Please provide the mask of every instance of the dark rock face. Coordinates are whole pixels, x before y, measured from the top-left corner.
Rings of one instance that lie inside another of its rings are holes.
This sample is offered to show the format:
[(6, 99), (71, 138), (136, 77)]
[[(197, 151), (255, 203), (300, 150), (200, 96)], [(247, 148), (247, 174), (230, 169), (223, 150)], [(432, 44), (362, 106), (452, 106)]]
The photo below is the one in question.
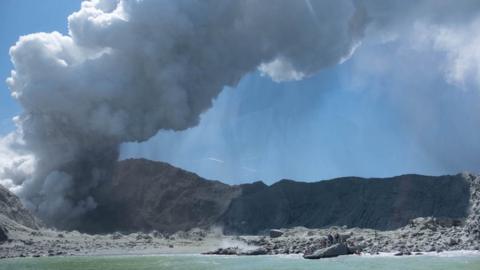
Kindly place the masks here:
[(0, 217), (2, 215), (7, 218), (17, 223), (34, 229), (38, 228), (38, 224), (33, 216), (28, 210), (24, 208), (19, 198), (4, 187), (0, 184)]
[(77, 226), (71, 229), (94, 233), (145, 231), (156, 230), (166, 234), (182, 230), (188, 230), (196, 227), (207, 228), (213, 225), (221, 225), (226, 233), (250, 234), (267, 233), (272, 228), (290, 228), (296, 226), (303, 226), (309, 228), (319, 228), (331, 226), (342, 226), (368, 228), (384, 230), (394, 229), (407, 225), (410, 220), (419, 217), (427, 217), (444, 218), (445, 222), (462, 222), (469, 212), (470, 184), (465, 175), (445, 176), (435, 177), (415, 175), (407, 175), (383, 179), (367, 179), (351, 177), (311, 183), (306, 183), (284, 180), (268, 186), (261, 182), (236, 186), (227, 185), (217, 181), (209, 181), (194, 174), (161, 162), (156, 162), (143, 159), (131, 159), (118, 162), (111, 181), (103, 182), (94, 195), (98, 207), (80, 220)]
[(247, 250), (241, 250), (240, 248), (236, 247), (228, 247), (226, 248), (219, 248), (213, 251), (202, 253), (205, 255), (231, 255), (252, 256), (265, 255), (269, 254), (269, 250), (267, 248), (261, 247), (255, 249)]
[(219, 248), (213, 251), (209, 252), (202, 253), (205, 255), (240, 255), (238, 254), (242, 251), (237, 247), (228, 247), (226, 248)]
[(433, 177), (416, 175), (406, 175), (383, 179), (366, 179), (350, 177), (312, 183), (306, 183), (284, 180), (269, 186), (256, 185), (256, 188), (249, 185), (242, 186), (248, 191), (233, 200), (230, 206), (221, 219), (226, 233), (254, 234), (262, 232), (271, 228), (287, 228), (297, 226), (304, 226), (310, 228), (318, 228), (337, 225), (342, 226), (368, 228), (384, 230), (394, 229), (407, 225), (410, 220), (419, 217), (441, 217), (455, 219), (462, 219), (467, 216), (469, 207), (469, 184), (462, 175)]
[(113, 178), (110, 182), (106, 182), (96, 191), (95, 198), (98, 203), (97, 209), (91, 212), (87, 217), (83, 218), (78, 229), (92, 233), (122, 231), (147, 231), (156, 230), (162, 232), (172, 233), (181, 230), (188, 230), (195, 227), (206, 228), (214, 224), (227, 209), (232, 199), (239, 196), (241, 191), (239, 187), (230, 186), (217, 181), (210, 181), (202, 178), (197, 175), (161, 162), (156, 162), (143, 159), (131, 159), (118, 162)]

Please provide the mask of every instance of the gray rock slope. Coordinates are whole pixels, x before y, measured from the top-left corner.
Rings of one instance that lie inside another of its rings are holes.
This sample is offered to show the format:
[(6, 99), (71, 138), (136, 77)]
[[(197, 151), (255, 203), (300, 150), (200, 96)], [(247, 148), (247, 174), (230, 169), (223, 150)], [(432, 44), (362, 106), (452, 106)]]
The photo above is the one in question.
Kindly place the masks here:
[(12, 221), (24, 226), (34, 229), (38, 228), (38, 224), (33, 216), (28, 210), (24, 208), (19, 198), (4, 187), (0, 185), (0, 223), (4, 223), (3, 221), (7, 220)]
[(469, 212), (467, 217), (465, 220), (465, 224), (464, 228), (467, 234), (472, 238), (476, 240), (480, 240), (480, 176), (468, 174), (462, 175), (469, 181), (470, 185), (470, 193)]
[(259, 183), (244, 186), (242, 195), (234, 199), (230, 206), (221, 219), (226, 231), (231, 233), (254, 234), (270, 228), (287, 228), (297, 226), (304, 226), (310, 228), (318, 228), (336, 225), (387, 230), (395, 229), (407, 225), (410, 220), (419, 217), (430, 217), (466, 218), (469, 210), (470, 186), (466, 176), (461, 174), (453, 176), (444, 176), (436, 177), (416, 175), (405, 175), (391, 178), (379, 179), (366, 179), (351, 177), (311, 183), (305, 183), (288, 180), (283, 180), (270, 186), (263, 185)]
[(170, 233), (182, 230), (188, 230), (195, 227), (207, 228), (214, 224), (227, 209), (232, 199), (239, 196), (241, 192), (240, 188), (236, 186), (230, 186), (220, 182), (203, 179), (197, 175), (161, 162), (156, 162), (143, 159), (131, 159), (118, 162), (112, 181), (104, 183), (96, 192), (95, 198), (98, 203), (97, 209), (81, 220), (78, 227), (72, 229), (96, 233), (101, 232), (126, 231), (147, 231), (156, 230)]

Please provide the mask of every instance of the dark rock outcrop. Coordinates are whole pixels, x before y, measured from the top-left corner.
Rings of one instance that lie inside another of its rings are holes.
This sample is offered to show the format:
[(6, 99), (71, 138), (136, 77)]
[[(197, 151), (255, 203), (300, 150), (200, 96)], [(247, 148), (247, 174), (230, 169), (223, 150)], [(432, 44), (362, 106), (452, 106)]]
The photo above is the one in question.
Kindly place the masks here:
[(219, 248), (213, 251), (202, 253), (205, 255), (239, 255), (242, 251), (237, 247), (229, 247), (225, 248)]
[(223, 183), (204, 179), (193, 173), (177, 168), (165, 163), (139, 159), (131, 159), (118, 162), (111, 181), (102, 183), (96, 192), (95, 199), (98, 204), (97, 208), (81, 220), (78, 227), (74, 228), (83, 231), (97, 233), (120, 231), (147, 231), (156, 230), (161, 232), (172, 233), (182, 230), (186, 231), (192, 228), (207, 228), (214, 224), (227, 209), (232, 199), (239, 196), (241, 192), (239, 187), (227, 185)]
[(231, 255), (252, 256), (265, 255), (269, 254), (269, 250), (267, 248), (261, 247), (253, 249), (245, 250), (243, 250), (237, 247), (228, 247), (226, 248), (219, 248), (215, 250), (208, 252), (202, 253), (205, 255)]
[[(270, 186), (260, 182), (236, 186), (232, 186), (216, 181), (206, 180), (193, 173), (188, 172), (165, 163), (139, 159), (130, 159), (118, 162), (111, 181), (102, 182), (93, 195), (99, 206), (80, 220), (72, 229), (93, 233), (145, 231), (155, 230), (168, 234), (181, 230), (186, 231), (195, 227), (206, 228), (216, 225), (221, 225), (226, 233), (237, 234), (252, 234), (267, 233), (272, 228), (289, 228), (297, 226), (304, 226), (308, 228), (321, 228), (331, 226), (345, 226), (389, 230), (408, 225), (409, 221), (418, 217), (433, 217), (448, 223), (456, 224), (464, 221), (470, 210), (470, 198), (477, 197), (480, 192), (471, 192), (472, 182), (467, 174), (434, 177), (432, 176), (408, 175), (382, 179), (367, 179), (351, 177), (308, 183), (283, 180)], [(478, 234), (479, 228), (472, 219), (469, 229), (474, 234)]]
[(5, 242), (9, 239), (8, 235), (8, 231), (7, 229), (2, 227), (1, 225), (0, 228), (0, 244)]
[(248, 185), (242, 186), (249, 191), (234, 199), (223, 216), (221, 220), (227, 233), (254, 234), (260, 233), (271, 228), (286, 228), (298, 226), (304, 226), (310, 228), (319, 228), (337, 225), (341, 226), (369, 228), (384, 230), (394, 229), (407, 225), (409, 221), (417, 217), (438, 217), (454, 219), (463, 219), (467, 217), (469, 206), (469, 183), (463, 175), (433, 177), (417, 175), (405, 175), (396, 177), (381, 179), (366, 179), (351, 177), (311, 183), (296, 182), (289, 180), (283, 180), (270, 186), (261, 186), (257, 184), (255, 189)]

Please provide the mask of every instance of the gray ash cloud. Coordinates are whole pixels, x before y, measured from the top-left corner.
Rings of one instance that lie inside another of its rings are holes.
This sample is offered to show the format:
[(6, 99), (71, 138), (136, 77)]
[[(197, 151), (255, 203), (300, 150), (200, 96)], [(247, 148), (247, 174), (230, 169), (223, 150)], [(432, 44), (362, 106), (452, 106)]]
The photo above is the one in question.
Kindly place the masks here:
[[(443, 10), (470, 10), (474, 2), (465, 1), (466, 5), (460, 5), (455, 1), (445, 1), (448, 5), (438, 5), (429, 1), (420, 1), (419, 6), (436, 6), (434, 10), (418, 9), (407, 3), (394, 8), (399, 2), (338, 0), (334, 1), (242, 0), (177, 0), (173, 1), (136, 0), (96, 0), (83, 2), (80, 10), (68, 16), (69, 34), (63, 35), (57, 32), (31, 34), (20, 38), (10, 51), (14, 69), (6, 82), (23, 109), (22, 114), (15, 119), (19, 130), (14, 134), (22, 148), (21, 158), (1, 170), (1, 179), (14, 187), (28, 207), (49, 224), (63, 226), (97, 206), (92, 191), (103, 181), (107, 180), (116, 161), (121, 143), (146, 141), (160, 130), (182, 130), (198, 125), (200, 115), (212, 106), (212, 102), (225, 86), (234, 86), (245, 74), (258, 70), (278, 82), (303, 79), (325, 68), (342, 62), (349, 58), (361, 42), (369, 24), (376, 33), (387, 32), (415, 16), (423, 16), (436, 22), (436, 9)], [(30, 173), (26, 175), (21, 167), (30, 167)]]

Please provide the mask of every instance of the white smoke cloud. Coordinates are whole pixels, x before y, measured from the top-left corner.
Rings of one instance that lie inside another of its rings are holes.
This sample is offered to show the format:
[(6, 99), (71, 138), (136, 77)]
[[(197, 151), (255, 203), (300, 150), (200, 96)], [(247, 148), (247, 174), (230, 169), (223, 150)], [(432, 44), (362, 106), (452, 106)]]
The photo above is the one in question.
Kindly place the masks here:
[[(81, 9), (68, 17), (69, 34), (51, 33), (37, 33), (21, 37), (9, 52), (15, 68), (7, 82), (13, 96), (22, 105), (23, 111), (18, 120), (25, 146), (34, 156), (34, 170), (30, 176), (21, 176), (9, 181), (9, 185), (20, 186), (18, 193), (27, 205), (48, 223), (66, 227), (70, 226), (68, 217), (81, 214), (96, 206), (91, 191), (108, 178), (118, 156), (118, 146), (123, 142), (147, 140), (162, 129), (182, 130), (198, 124), (200, 114), (212, 106), (212, 101), (225, 86), (233, 86), (246, 74), (259, 68), (276, 81), (297, 80), (309, 76), (350, 56), (353, 49), (362, 37), (365, 25), (364, 12), (356, 7), (351, 0), (306, 2), (300, 1), (215, 1), (176, 0), (172, 1), (95, 0), (82, 2)], [(7, 179), (8, 170), (4, 168), (1, 179)], [(17, 167), (12, 163), (5, 163), (7, 167)]]
[(465, 89), (474, 87), (478, 89), (480, 85), (480, 52), (478, 48), (480, 48), (480, 17), (466, 24), (449, 26), (435, 25), (417, 25), (417, 32), (418, 40), (423, 41), (423, 47), (432, 48), (437, 51), (445, 53), (447, 60), (444, 67), (444, 70), (447, 81), (461, 88)]
[[(370, 38), (381, 37), (382, 41), (403, 38), (418, 19), (427, 24), (445, 24), (469, 22), (478, 14), (478, 1), (439, 1), (427, 0), (414, 2), (365, 0), (361, 1), (345, 0), (327, 1), (187, 0), (156, 1), (152, 0), (95, 0), (83, 2), (80, 10), (68, 16), (69, 34), (37, 33), (21, 37), (9, 52), (15, 68), (7, 82), (13, 96), (21, 105), (24, 111), (18, 118), (19, 132), (15, 133), (23, 143), (21, 149), (28, 149), (28, 157), (23, 154), (17, 155), (16, 147), (0, 148), (2, 166), (0, 178), (4, 184), (14, 187), (27, 205), (48, 223), (66, 227), (72, 225), (68, 218), (78, 216), (95, 207), (96, 203), (92, 191), (108, 178), (118, 157), (119, 145), (124, 142), (145, 141), (161, 130), (183, 130), (198, 124), (200, 114), (210, 108), (213, 100), (225, 86), (234, 86), (245, 74), (258, 70), (276, 81), (299, 80), (312, 75), (322, 69), (346, 61), (361, 43), (367, 25)], [(478, 57), (464, 67), (469, 54), (474, 53), (474, 47), (463, 44), (462, 53), (457, 52), (458, 45), (437, 41), (439, 48), (450, 51), (450, 62), (457, 66), (451, 72), (454, 80), (463, 80), (477, 67)]]
[(262, 75), (271, 77), (275, 82), (291, 81), (304, 79), (305, 75), (301, 72), (298, 72), (289, 62), (284, 60), (280, 58), (278, 58), (268, 63), (262, 63), (258, 68)]
[(18, 192), (21, 187), (21, 185), (27, 178), (31, 176), (34, 170), (34, 158), (24, 147), (24, 143), (19, 132), (13, 132), (0, 139), (0, 184), (14, 192)]

